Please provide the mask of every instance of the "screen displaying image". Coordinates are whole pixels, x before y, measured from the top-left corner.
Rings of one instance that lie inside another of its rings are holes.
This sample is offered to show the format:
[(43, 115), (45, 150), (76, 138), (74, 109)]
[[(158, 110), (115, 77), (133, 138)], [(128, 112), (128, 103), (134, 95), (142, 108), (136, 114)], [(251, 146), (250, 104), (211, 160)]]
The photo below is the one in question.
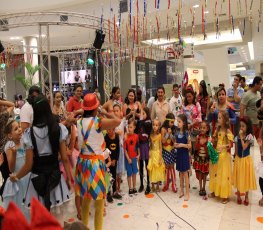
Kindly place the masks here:
[(62, 71), (61, 74), (61, 78), (62, 84), (67, 84), (80, 83), (90, 81), (91, 77), (91, 71), (89, 68), (88, 70), (84, 70), (68, 71)]

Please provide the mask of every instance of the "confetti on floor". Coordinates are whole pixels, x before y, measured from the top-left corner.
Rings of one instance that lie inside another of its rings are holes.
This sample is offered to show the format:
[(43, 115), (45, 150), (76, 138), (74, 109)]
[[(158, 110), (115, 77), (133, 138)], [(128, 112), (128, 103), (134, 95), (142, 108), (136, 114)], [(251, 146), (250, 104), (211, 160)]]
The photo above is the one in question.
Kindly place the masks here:
[(153, 198), (154, 196), (155, 195), (151, 193), (144, 196), (148, 197), (146, 198)]
[(127, 214), (123, 215), (123, 219), (124, 217), (126, 219), (130, 217), (128, 216), (130, 215)]
[(257, 221), (262, 224), (263, 224), (263, 217), (257, 217)]
[(189, 205), (185, 204), (181, 207), (186, 208), (188, 208), (188, 206)]
[(117, 206), (122, 206), (124, 204), (122, 203), (117, 203)]

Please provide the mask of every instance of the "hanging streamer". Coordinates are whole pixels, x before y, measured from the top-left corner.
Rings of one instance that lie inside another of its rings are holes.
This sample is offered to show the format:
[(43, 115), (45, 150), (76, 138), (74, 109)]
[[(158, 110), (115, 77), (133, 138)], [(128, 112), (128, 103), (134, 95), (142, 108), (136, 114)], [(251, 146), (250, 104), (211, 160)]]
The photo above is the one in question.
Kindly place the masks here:
[(130, 20), (129, 18), (130, 24), (130, 29), (131, 31), (132, 21), (132, 0), (130, 0), (130, 9), (129, 16)]
[(246, 22), (244, 17), (243, 24), (243, 37), (245, 33)]
[(146, 11), (147, 5), (146, 4), (146, 0), (144, 0), (144, 17), (146, 17)]
[(109, 39), (109, 43), (111, 43), (111, 32), (110, 23), (110, 19), (108, 19), (108, 33)]
[(232, 28), (232, 33), (234, 33), (234, 19), (232, 14), (231, 18)]
[(116, 23), (116, 18), (114, 14), (114, 42), (117, 42), (117, 36)]
[(157, 8), (159, 11), (160, 7), (160, 0), (157, 0)]
[(156, 15), (157, 30), (158, 36), (158, 41), (160, 38), (160, 30), (158, 18)]
[(168, 0), (168, 9), (170, 9), (170, 2), (171, 4), (170, 0)]

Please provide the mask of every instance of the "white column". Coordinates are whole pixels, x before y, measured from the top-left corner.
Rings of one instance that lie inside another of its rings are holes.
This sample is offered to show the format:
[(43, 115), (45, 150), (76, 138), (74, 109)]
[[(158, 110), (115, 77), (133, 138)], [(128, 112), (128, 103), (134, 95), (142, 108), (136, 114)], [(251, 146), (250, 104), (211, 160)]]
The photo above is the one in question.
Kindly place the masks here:
[[(37, 38), (35, 37), (29, 36), (23, 38), (24, 50), (24, 56), (25, 62), (26, 62), (30, 63), (33, 67), (39, 64), (38, 61), (38, 53), (37, 42)], [(33, 80), (33, 84), (35, 84), (39, 83), (39, 73), (37, 72), (34, 76)], [(28, 77), (28, 74), (25, 68), (25, 76)]]
[(208, 80), (212, 88), (215, 86), (217, 86), (221, 83), (225, 83), (225, 88), (228, 89), (230, 85), (230, 72), (227, 49), (226, 47), (219, 47), (221, 48), (206, 49), (202, 51), (204, 55), (204, 59), (205, 65), (207, 70)]

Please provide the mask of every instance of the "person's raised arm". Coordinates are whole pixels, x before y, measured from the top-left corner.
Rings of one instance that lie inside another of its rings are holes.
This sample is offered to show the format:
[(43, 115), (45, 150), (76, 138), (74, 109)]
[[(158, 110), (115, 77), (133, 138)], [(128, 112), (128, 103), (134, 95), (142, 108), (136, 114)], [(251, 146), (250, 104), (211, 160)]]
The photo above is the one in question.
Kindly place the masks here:
[(66, 174), (67, 178), (67, 183), (70, 189), (72, 187), (71, 183), (71, 179), (70, 168), (69, 159), (67, 154), (67, 150), (65, 141), (62, 141), (60, 144), (59, 149), (61, 157), (62, 162), (65, 169)]
[(20, 169), (18, 173), (14, 174), (11, 174), (10, 176), (10, 180), (13, 182), (17, 181), (22, 178), (30, 172), (32, 168), (33, 164), (33, 149), (27, 149), (26, 152), (25, 162), (21, 169)]
[(113, 113), (109, 113), (101, 112), (101, 115), (105, 116), (105, 118), (102, 118), (101, 121), (101, 126), (102, 130), (111, 129), (116, 127), (121, 123), (121, 119), (117, 118)]

